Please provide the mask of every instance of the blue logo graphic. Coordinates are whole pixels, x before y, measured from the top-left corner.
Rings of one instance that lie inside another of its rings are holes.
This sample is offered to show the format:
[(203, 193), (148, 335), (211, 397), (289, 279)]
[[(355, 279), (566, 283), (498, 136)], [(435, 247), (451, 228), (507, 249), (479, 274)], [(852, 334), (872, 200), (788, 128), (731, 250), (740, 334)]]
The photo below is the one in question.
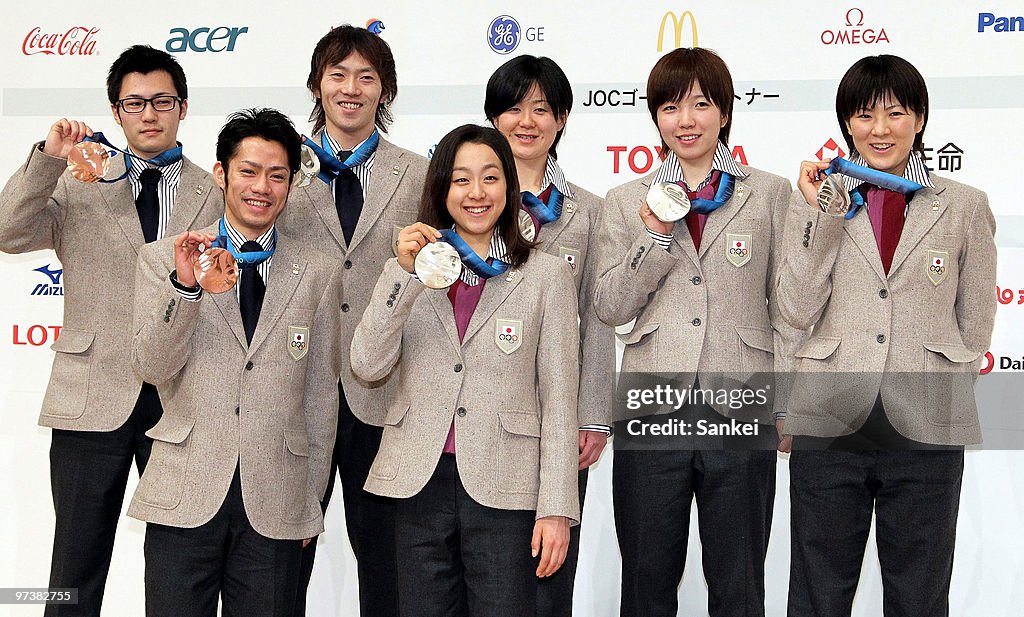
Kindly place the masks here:
[(512, 17), (505, 14), (494, 19), (490, 24), (488, 28), (488, 44), (493, 51), (499, 54), (505, 55), (510, 53), (518, 47), (521, 39), (521, 29), (519, 23)]
[(1024, 17), (1020, 16), (1014, 16), (1010, 17), (1002, 16), (998, 17), (992, 13), (979, 13), (978, 18), (978, 28), (977, 30), (980, 34), (990, 28), (994, 32), (1007, 32), (1024, 31)]
[(385, 26), (381, 20), (375, 18), (369, 19), (366, 24), (366, 28), (370, 33), (377, 34), (381, 34), (381, 32), (385, 30)]
[(428, 149), (427, 156), (428, 159), (432, 159), (433, 156), (436, 148), (437, 144), (434, 144)]
[(63, 273), (63, 269), (52, 270), (48, 264), (32, 270), (45, 275), (53, 284), (41, 283), (37, 284), (30, 295), (36, 296), (39, 295), (64, 295), (64, 290), (61, 281)]
[(165, 44), (166, 51), (172, 53), (182, 53), (190, 50), (194, 52), (232, 52), (240, 35), (248, 32), (248, 27), (230, 27), (223, 26), (214, 28), (203, 27), (190, 31), (186, 28), (180, 27), (170, 29), (171, 38)]

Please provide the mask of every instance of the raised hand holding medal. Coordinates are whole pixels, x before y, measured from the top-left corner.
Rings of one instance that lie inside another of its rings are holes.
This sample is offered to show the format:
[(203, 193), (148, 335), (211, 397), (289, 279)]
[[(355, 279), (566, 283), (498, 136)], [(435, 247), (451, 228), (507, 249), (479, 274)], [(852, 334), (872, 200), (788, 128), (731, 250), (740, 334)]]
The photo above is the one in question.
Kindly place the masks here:
[(185, 287), (194, 287), (199, 283), (194, 264), (194, 259), (202, 252), (202, 248), (214, 242), (215, 236), (205, 233), (193, 231), (187, 231), (176, 236), (174, 244), (174, 256), (176, 277), (179, 283)]

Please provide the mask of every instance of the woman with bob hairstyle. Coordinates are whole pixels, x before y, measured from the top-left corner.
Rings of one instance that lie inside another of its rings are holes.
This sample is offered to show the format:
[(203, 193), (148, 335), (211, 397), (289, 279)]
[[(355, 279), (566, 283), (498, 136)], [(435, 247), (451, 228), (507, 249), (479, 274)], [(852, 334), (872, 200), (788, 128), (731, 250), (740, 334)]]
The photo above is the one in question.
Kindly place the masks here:
[[(686, 405), (631, 409), (629, 405), (615, 407), (615, 420), (642, 423), (684, 422), (689, 426), (729, 427), (742, 422), (751, 436), (719, 440), (672, 437), (644, 442), (633, 438), (628, 424), (617, 431), (613, 468), (614, 517), (622, 561), (621, 617), (675, 617), (687, 548), (691, 504), (696, 500), (710, 616), (764, 616), (765, 564), (775, 494), (776, 448), (783, 448), (776, 431), (784, 410), (778, 396), (735, 407), (716, 393), (733, 391), (775, 393), (766, 381), (774, 371), (785, 371), (802, 334), (779, 318), (774, 295), (786, 209), (792, 188), (786, 179), (736, 163), (728, 146), (734, 99), (733, 81), (726, 63), (712, 50), (680, 48), (664, 55), (653, 68), (647, 82), (647, 106), (663, 141), (664, 163), (651, 174), (608, 192), (599, 234), (599, 273), (595, 299), (598, 316), (610, 326), (633, 325), (620, 338), (624, 344), (618, 390), (632, 390), (633, 379), (644, 389), (667, 385), (693, 393)], [(684, 192), (690, 208), (682, 219), (659, 206)]]
[[(400, 231), (395, 258), (387, 262), (352, 341), (352, 369), (361, 378), (374, 382), (397, 370), (397, 387), (386, 415), (382, 443), (364, 488), (373, 493), (397, 499), (397, 551), (401, 613), (408, 616), (534, 616), (537, 579), (556, 573), (566, 557), (570, 526), (578, 524), (576, 407), (579, 376), (577, 301), (571, 270), (564, 260), (532, 250), (517, 225), (520, 194), (513, 156), (506, 139), (494, 129), (467, 124), (450, 132), (438, 143), (428, 169), (417, 222)], [(416, 257), (423, 247), (442, 239), (456, 248), (463, 264), (461, 274), (449, 289), (427, 288), (416, 274)]]
[[(614, 331), (597, 318), (592, 300), (597, 268), (591, 253), (596, 244), (597, 218), (603, 201), (596, 196), (567, 181), (557, 160), (556, 147), (562, 136), (573, 102), (571, 85), (561, 68), (550, 58), (522, 55), (508, 61), (493, 73), (487, 84), (484, 108), (488, 120), (508, 141), (514, 156), (522, 197), (517, 203), (520, 228), (524, 235), (537, 243), (537, 249), (567, 261), (571, 267), (579, 301), (581, 359), (577, 423), (579, 427), (579, 498), (582, 511), (589, 468), (601, 455), (611, 430), (611, 400), (614, 366)], [(537, 617), (571, 617), (574, 582), (579, 551), (579, 525), (571, 529), (569, 552), (565, 564), (554, 576), (540, 580)]]
[(778, 297), (783, 316), (796, 328), (813, 328), (813, 335), (797, 350), (798, 365), (784, 431), (794, 437), (791, 461), (792, 549), (789, 617), (850, 615), (873, 514), (883, 587), (883, 615), (949, 615), (948, 601), (965, 446), (981, 442), (973, 385), (990, 341), (996, 312), (994, 219), (984, 192), (931, 174), (923, 159), (923, 137), (930, 110), (925, 80), (912, 64), (894, 55), (861, 58), (843, 76), (836, 95), (836, 118), (851, 153), (849, 160), (803, 161), (790, 208), (786, 231), (787, 264), (780, 275)]

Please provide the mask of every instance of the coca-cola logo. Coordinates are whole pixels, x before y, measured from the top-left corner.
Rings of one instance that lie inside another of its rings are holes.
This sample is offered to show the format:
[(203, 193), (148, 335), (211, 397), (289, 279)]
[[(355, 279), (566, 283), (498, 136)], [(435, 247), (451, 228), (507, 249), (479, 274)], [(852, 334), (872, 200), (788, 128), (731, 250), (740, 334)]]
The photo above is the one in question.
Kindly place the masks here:
[(35, 27), (27, 34), (23, 42), (22, 50), (24, 55), (34, 55), (38, 54), (51, 55), (94, 55), (97, 41), (92, 37), (100, 31), (97, 27), (72, 26), (62, 33), (47, 33), (42, 31), (41, 27)]

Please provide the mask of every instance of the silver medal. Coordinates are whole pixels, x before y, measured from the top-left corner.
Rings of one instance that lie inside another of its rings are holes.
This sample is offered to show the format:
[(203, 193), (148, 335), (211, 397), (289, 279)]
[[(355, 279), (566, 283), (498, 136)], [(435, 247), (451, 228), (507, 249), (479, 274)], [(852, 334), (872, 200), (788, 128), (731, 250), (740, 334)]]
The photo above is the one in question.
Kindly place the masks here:
[(683, 219), (690, 210), (690, 201), (685, 192), (678, 184), (666, 182), (652, 184), (645, 199), (649, 208), (658, 220), (666, 223), (670, 223)]
[(318, 175), (320, 171), (320, 161), (313, 149), (304, 144), (301, 147), (300, 166), (295, 184), (296, 187), (300, 188), (308, 186)]
[(449, 287), (459, 278), (463, 266), (457, 250), (451, 245), (442, 241), (426, 244), (417, 254), (414, 263), (415, 274), (426, 287), (434, 289), (441, 289)]
[(843, 183), (841, 174), (831, 174), (824, 179), (818, 190), (816, 201), (820, 209), (825, 213), (831, 216), (840, 217), (845, 216), (849, 210), (851, 205), (851, 198)]

